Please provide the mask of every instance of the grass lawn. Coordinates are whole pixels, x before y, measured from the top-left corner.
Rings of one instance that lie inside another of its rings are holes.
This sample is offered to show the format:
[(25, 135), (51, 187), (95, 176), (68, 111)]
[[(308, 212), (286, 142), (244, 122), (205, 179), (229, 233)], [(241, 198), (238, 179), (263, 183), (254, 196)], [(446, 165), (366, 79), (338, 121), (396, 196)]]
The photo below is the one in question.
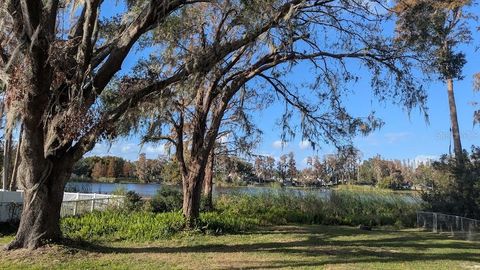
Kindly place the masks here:
[[(34, 251), (23, 250), (10, 252), (0, 251), (0, 269), (184, 269), (359, 269), (480, 269), (480, 242), (471, 242), (452, 239), (446, 236), (412, 230), (396, 231), (362, 231), (356, 228), (328, 226), (283, 226), (268, 228), (246, 234), (217, 236), (201, 235), (185, 235), (169, 240), (164, 240), (147, 243), (118, 242), (108, 243), (79, 243), (68, 245), (55, 245)], [(11, 241), (11, 237), (0, 237), (0, 245)]]

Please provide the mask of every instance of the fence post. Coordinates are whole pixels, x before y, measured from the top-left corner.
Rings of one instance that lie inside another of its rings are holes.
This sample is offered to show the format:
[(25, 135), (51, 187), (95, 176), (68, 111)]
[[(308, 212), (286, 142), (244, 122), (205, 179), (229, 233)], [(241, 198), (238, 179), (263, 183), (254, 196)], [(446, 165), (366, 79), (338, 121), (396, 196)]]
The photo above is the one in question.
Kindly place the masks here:
[(74, 205), (73, 214), (75, 217), (77, 214), (77, 205), (78, 201), (76, 201), (78, 200), (74, 201)]
[(95, 200), (96, 196), (94, 195), (96, 195), (94, 192), (92, 201), (91, 206), (91, 212), (95, 211), (94, 210), (95, 204)]
[(432, 225), (433, 229), (433, 232), (436, 233), (437, 233), (437, 225), (438, 227), (437, 220), (437, 213), (433, 213), (433, 227)]
[(74, 202), (73, 215), (76, 216), (78, 212), (78, 201), (80, 197), (80, 195), (77, 191), (75, 198), (76, 197)]

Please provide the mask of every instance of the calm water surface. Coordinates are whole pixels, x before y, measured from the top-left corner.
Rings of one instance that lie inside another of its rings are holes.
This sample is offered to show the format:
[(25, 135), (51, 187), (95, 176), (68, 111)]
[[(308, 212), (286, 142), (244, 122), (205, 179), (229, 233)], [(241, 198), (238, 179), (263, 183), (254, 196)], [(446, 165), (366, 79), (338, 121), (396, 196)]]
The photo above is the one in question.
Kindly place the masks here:
[[(66, 186), (66, 191), (74, 192), (110, 194), (119, 189), (124, 189), (128, 191), (134, 191), (144, 197), (153, 197), (157, 191), (162, 188), (162, 184), (149, 184), (127, 183), (100, 183), (78, 182), (69, 182)], [(303, 195), (310, 194), (324, 198), (328, 198), (332, 192), (330, 189), (316, 188), (311, 189), (305, 188), (293, 188), (289, 187), (285, 188), (279, 188), (255, 186), (239, 187), (218, 187), (214, 186), (214, 195), (230, 194), (234, 193), (253, 194), (268, 193), (287, 192), (296, 195)], [(404, 193), (391, 193), (384, 198), (401, 198), (407, 202), (418, 203), (422, 200), (419, 197)], [(175, 186), (175, 188), (181, 189), (181, 186)], [(371, 195), (367, 195), (366, 198), (373, 196)]]
[[(145, 197), (152, 197), (158, 190), (162, 188), (162, 184), (149, 184), (127, 183), (100, 183), (78, 182), (68, 182), (65, 189), (68, 191), (91, 193), (111, 194), (118, 189), (124, 189), (128, 191), (134, 191)], [(259, 194), (259, 193), (270, 192), (288, 191), (294, 194), (302, 194), (311, 193), (318, 194), (322, 196), (327, 196), (330, 192), (330, 190), (324, 189), (308, 189), (286, 188), (259, 187), (255, 186), (247, 187), (214, 187), (214, 194), (219, 195), (223, 194), (236, 193)], [(175, 187), (176, 188), (181, 189), (180, 185)]]

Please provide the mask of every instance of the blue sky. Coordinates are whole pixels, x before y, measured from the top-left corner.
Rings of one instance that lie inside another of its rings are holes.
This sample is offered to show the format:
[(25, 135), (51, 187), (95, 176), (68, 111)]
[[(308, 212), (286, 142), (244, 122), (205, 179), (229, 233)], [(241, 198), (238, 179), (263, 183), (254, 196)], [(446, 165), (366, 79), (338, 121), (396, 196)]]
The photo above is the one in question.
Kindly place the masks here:
[[(451, 141), (448, 103), (446, 85), (439, 81), (430, 82), (427, 86), (429, 123), (426, 122), (423, 113), (416, 109), (409, 113), (404, 109), (387, 101), (382, 103), (377, 102), (372, 96), (366, 72), (359, 72), (363, 74), (363, 79), (358, 83), (352, 86), (355, 90), (353, 94), (347, 97), (347, 108), (353, 115), (358, 116), (366, 115), (373, 110), (386, 123), (383, 127), (367, 136), (357, 136), (354, 140), (354, 144), (362, 153), (364, 159), (371, 157), (378, 154), (388, 159), (400, 159), (421, 160), (428, 158), (437, 157), (448, 152)], [(473, 126), (473, 112), (478, 109), (470, 103), (474, 101), (480, 101), (480, 93), (473, 92), (473, 76), (476, 72), (480, 72), (480, 52), (475, 50), (473, 43), (464, 50), (467, 55), (467, 63), (464, 70), (464, 80), (454, 82), (459, 124), (464, 148), (469, 150), (472, 145), (478, 145), (480, 140), (480, 126)], [(278, 132), (275, 132), (276, 128), (268, 122), (263, 122), (265, 132), (263, 142), (259, 149), (260, 153), (267, 153), (277, 157), (290, 151), (294, 152), (297, 158), (297, 163), (300, 167), (304, 166), (305, 157), (315, 154), (322, 155), (334, 152), (333, 147), (325, 145), (315, 152), (298, 138), (282, 149)], [(273, 107), (262, 113), (260, 119), (270, 119), (278, 114), (279, 108)], [(480, 36), (476, 34), (475, 40), (479, 41)]]
[[(427, 84), (428, 98), (427, 104), (430, 123), (426, 123), (422, 113), (415, 109), (410, 114), (402, 108), (388, 102), (380, 103), (373, 98), (369, 84), (368, 72), (360, 70), (358, 74), (363, 78), (351, 87), (355, 89), (354, 93), (348, 96), (345, 102), (349, 112), (356, 116), (365, 116), (373, 110), (385, 123), (381, 130), (376, 131), (367, 136), (359, 136), (354, 139), (354, 144), (362, 153), (364, 159), (379, 154), (388, 159), (423, 159), (427, 157), (436, 157), (442, 154), (448, 153), (451, 141), (448, 104), (446, 87), (444, 83), (439, 81)], [(474, 35), (474, 43), (462, 46), (462, 50), (466, 55), (468, 61), (464, 69), (464, 80), (455, 82), (455, 89), (459, 122), (463, 147), (468, 149), (473, 145), (478, 145), (480, 140), (480, 126), (473, 127), (473, 112), (477, 109), (469, 103), (480, 100), (480, 93), (474, 93), (472, 87), (474, 74), (480, 71), (480, 51), (476, 51), (475, 47), (480, 45), (480, 35), (477, 31)], [(276, 103), (264, 111), (258, 113), (254, 120), (264, 133), (262, 141), (256, 151), (257, 153), (278, 157), (291, 151), (295, 154), (298, 167), (305, 167), (304, 161), (307, 156), (316, 155), (322, 155), (334, 152), (333, 146), (322, 145), (315, 151), (298, 137), (282, 146), (280, 139), (279, 129), (275, 124), (281, 111), (282, 104)], [(145, 145), (141, 149), (136, 137), (118, 139), (115, 143), (100, 143), (87, 155), (118, 155), (130, 160), (136, 160), (140, 153), (146, 153), (149, 158), (154, 158), (165, 153), (162, 145)], [(124, 64), (123, 71), (127, 70), (145, 52), (133, 52)], [(306, 74), (293, 74), (289, 75), (294, 80), (299, 79)]]

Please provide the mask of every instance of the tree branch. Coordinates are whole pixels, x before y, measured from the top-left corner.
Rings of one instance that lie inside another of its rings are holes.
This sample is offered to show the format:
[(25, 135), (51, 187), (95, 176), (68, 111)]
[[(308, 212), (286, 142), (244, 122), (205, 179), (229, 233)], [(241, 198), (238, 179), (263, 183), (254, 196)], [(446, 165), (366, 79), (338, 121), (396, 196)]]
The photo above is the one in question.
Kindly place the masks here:
[(99, 68), (98, 72), (94, 75), (93, 82), (93, 87), (97, 95), (101, 93), (105, 87), (110, 81), (114, 74), (120, 69), (123, 62), (133, 45), (137, 41), (140, 36), (155, 26), (172, 12), (185, 4), (186, 0), (152, 0), (149, 4), (125, 30), (119, 35), (120, 37), (113, 47), (103, 65)]

